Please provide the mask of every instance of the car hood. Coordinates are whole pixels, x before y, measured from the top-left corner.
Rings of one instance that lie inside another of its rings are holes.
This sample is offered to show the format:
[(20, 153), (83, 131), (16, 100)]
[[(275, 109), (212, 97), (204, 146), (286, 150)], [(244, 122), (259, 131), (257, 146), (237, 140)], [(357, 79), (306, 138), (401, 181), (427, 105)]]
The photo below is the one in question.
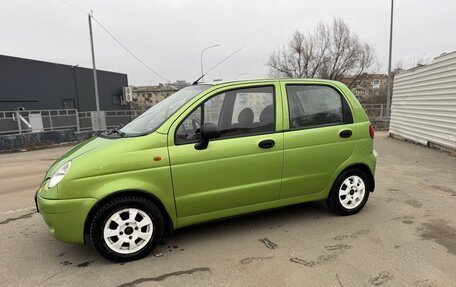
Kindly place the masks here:
[(65, 163), (74, 159), (82, 155), (99, 148), (104, 147), (113, 143), (119, 139), (111, 139), (99, 137), (92, 137), (82, 142), (76, 146), (71, 149), (66, 153), (58, 159), (53, 164), (46, 173), (45, 179), (50, 177), (53, 173)]

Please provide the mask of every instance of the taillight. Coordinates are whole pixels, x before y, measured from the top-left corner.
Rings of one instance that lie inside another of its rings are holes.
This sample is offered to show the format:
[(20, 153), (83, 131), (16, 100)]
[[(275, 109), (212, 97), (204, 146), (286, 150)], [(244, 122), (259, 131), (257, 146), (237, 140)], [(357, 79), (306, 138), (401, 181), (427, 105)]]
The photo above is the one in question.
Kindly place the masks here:
[(372, 123), (369, 127), (369, 133), (371, 138), (374, 139), (374, 137), (375, 131), (373, 125), (372, 127)]

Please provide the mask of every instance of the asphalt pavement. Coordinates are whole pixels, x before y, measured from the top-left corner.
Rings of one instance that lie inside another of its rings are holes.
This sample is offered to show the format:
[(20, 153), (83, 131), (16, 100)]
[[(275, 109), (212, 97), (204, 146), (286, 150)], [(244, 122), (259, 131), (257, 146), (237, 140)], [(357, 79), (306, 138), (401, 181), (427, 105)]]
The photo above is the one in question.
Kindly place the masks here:
[(92, 247), (66, 244), (53, 239), (40, 215), (35, 212), (33, 197), (49, 165), (72, 146), (59, 147), (20, 153), (0, 154), (0, 286), (259, 286), (456, 286), (456, 158), (447, 153), (390, 138), (384, 133), (376, 133), (375, 148), (379, 154), (376, 177), (377, 187), (363, 211), (354, 216), (340, 217), (329, 212), (324, 203), (308, 203), (241, 217), (190, 227), (177, 231), (158, 246), (155, 253), (142, 260), (121, 264), (112, 263), (99, 256)]

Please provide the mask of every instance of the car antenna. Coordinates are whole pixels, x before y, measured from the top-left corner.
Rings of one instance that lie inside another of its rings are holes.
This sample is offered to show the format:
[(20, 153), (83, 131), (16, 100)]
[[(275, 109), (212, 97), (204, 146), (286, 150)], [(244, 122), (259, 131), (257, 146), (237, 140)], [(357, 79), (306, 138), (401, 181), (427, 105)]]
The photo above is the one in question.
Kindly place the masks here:
[(206, 75), (206, 73), (202, 75), (201, 75), (197, 80), (192, 83), (192, 85), (197, 85), (200, 80)]
[(192, 85), (197, 85), (200, 80), (206, 75), (218, 66), (236, 54), (244, 48), (245, 47), (241, 47), (226, 57), (210, 68), (207, 72), (200, 76), (197, 80), (192, 83)]

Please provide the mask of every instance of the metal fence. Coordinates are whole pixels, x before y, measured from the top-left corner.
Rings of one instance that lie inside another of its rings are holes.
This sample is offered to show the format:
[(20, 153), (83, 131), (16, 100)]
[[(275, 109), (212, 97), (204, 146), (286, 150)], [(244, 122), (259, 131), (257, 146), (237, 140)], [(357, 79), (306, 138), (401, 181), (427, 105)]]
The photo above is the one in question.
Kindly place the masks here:
[(385, 104), (363, 104), (363, 108), (364, 108), (371, 122), (377, 130), (387, 130), (389, 126), (389, 118), (386, 116), (387, 112), (387, 105)]
[(53, 131), (67, 129), (72, 129), (77, 132), (81, 131), (102, 130), (115, 128), (124, 125), (144, 112), (145, 111), (133, 110), (103, 111), (99, 112), (92, 111), (86, 112), (79, 112), (74, 109), (62, 109), (60, 110), (38, 110), (16, 111), (0, 111), (0, 135), (10, 134), (21, 134), (35, 132)]
[(101, 111), (98, 118), (101, 118), (101, 126), (97, 127), (96, 121), (97, 117), (97, 112), (92, 111), (86, 112), (78, 112), (79, 126), (80, 124), (79, 130), (102, 130), (116, 128), (120, 127), (126, 124), (144, 112), (144, 110), (117, 110), (115, 111)]
[(78, 114), (77, 110), (71, 109), (65, 110), (43, 110), (13, 111), (0, 111), (0, 134), (19, 134), (33, 132), (49, 131), (73, 128), (77, 130), (79, 129)]
[[(0, 111), (0, 135), (11, 134), (19, 134), (35, 132), (53, 131), (67, 129), (72, 129), (77, 132), (81, 131), (104, 130), (123, 126), (144, 112), (144, 110), (120, 110), (95, 112), (97, 111), (79, 112), (75, 109), (63, 109), (59, 110), (38, 110), (16, 111)], [(382, 104), (364, 104), (363, 106), (375, 128), (380, 130), (388, 128), (389, 120), (386, 116), (386, 105)]]

